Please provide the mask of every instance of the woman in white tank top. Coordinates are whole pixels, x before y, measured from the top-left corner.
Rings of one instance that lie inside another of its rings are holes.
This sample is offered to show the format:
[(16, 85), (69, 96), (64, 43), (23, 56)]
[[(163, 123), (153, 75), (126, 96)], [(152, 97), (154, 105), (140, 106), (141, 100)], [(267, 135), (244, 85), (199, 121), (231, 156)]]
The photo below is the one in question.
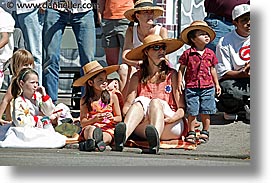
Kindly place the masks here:
[(132, 22), (134, 22), (134, 26), (129, 26), (126, 32), (125, 39), (122, 56), (123, 64), (121, 64), (118, 72), (120, 76), (120, 88), (123, 96), (126, 96), (128, 92), (128, 84), (130, 79), (132, 75), (137, 69), (142, 62), (142, 61), (136, 62), (138, 61), (132, 61), (125, 58), (125, 55), (134, 48), (135, 48), (141, 45), (145, 37), (151, 34), (158, 34), (164, 39), (168, 38), (168, 33), (167, 29), (160, 24), (154, 24), (154, 20), (163, 14), (163, 8), (157, 6), (153, 6), (152, 0), (138, 0), (135, 4), (133, 9), (127, 10), (124, 14), (126, 18)]

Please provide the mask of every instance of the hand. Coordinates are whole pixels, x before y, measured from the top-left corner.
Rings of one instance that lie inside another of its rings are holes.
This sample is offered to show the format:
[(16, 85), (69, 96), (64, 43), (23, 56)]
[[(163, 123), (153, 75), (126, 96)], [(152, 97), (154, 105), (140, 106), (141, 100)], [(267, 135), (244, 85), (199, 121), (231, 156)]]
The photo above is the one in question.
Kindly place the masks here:
[(177, 89), (180, 95), (181, 95), (183, 90), (184, 90), (184, 86), (182, 82), (179, 82), (178, 85), (178, 89)]
[(38, 86), (36, 90), (37, 92), (41, 93), (42, 96), (46, 96), (46, 92), (44, 87), (42, 86)]
[(113, 114), (111, 112), (107, 112), (106, 114), (105, 112), (105, 117), (110, 120), (113, 120), (114, 118)]
[(173, 123), (175, 121), (170, 117), (165, 117), (164, 120), (165, 123)]
[(216, 95), (219, 97), (221, 94), (221, 88), (219, 84), (215, 86), (216, 91)]
[(250, 62), (246, 62), (248, 63), (245, 63), (245, 65), (243, 69), (244, 73), (245, 71), (250, 77)]
[(105, 118), (105, 114), (101, 113), (100, 113), (93, 115), (93, 119), (97, 122), (100, 121), (100, 122), (104, 120)]
[(13, 121), (8, 121), (1, 119), (0, 120), (0, 125), (2, 125), (11, 124), (12, 122)]

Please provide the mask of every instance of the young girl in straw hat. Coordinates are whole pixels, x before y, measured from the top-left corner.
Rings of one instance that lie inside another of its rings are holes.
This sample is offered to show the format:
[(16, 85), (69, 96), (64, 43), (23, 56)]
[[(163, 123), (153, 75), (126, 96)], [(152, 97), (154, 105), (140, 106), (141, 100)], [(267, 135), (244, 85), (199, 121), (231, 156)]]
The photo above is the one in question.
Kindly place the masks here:
[(107, 88), (107, 75), (117, 70), (119, 66), (117, 65), (109, 66), (103, 68), (97, 61), (93, 61), (83, 66), (84, 76), (76, 80), (73, 84), (75, 86), (85, 86), (85, 92), (84, 96), (80, 99), (80, 122), (82, 127), (82, 131), (79, 138), (79, 149), (82, 151), (93, 151), (97, 149), (100, 151), (105, 151), (106, 145), (111, 144), (113, 140), (114, 130), (116, 123), (121, 122), (122, 120), (121, 112), (117, 95), (108, 91)]
[(162, 39), (162, 37), (158, 35), (150, 35), (145, 38), (143, 44), (129, 52), (126, 56), (129, 59), (137, 61), (144, 60), (138, 71), (132, 76), (129, 86), (129, 91), (123, 109), (123, 113), (125, 116), (125, 120), (117, 125), (115, 131), (115, 151), (122, 151), (125, 142), (132, 133), (144, 139), (147, 139), (149, 146), (149, 153), (157, 154), (160, 147), (160, 140), (182, 139), (184, 128), (184, 100), (177, 90), (177, 72), (168, 65), (165, 55), (173, 52), (180, 48), (183, 44), (182, 41), (175, 39)]
[(139, 0), (134, 3), (134, 8), (128, 10), (123, 14), (128, 20), (134, 23), (133, 27), (130, 25), (126, 31), (124, 44), (123, 51), (122, 55), (123, 63), (120, 67), (119, 73), (121, 77), (120, 87), (123, 95), (127, 95), (128, 85), (130, 79), (132, 75), (137, 69), (142, 62), (142, 60), (138, 61), (134, 61), (126, 58), (125, 55), (134, 48), (135, 48), (143, 44), (144, 38), (151, 34), (155, 34), (159, 35), (164, 39), (168, 37), (167, 29), (159, 24), (155, 24), (153, 21), (163, 14), (164, 11), (162, 7), (157, 6), (153, 5), (153, 0)]
[(183, 41), (192, 47), (183, 52), (183, 53), (179, 59), (180, 66), (178, 74), (178, 90), (181, 94), (184, 88), (182, 80), (184, 72), (185, 90), (185, 94), (186, 108), (188, 116), (188, 126), (189, 130), (187, 135), (185, 141), (195, 144), (196, 142), (196, 135), (195, 130), (196, 116), (200, 113), (203, 125), (203, 128), (200, 134), (199, 138), (202, 143), (206, 142), (209, 138), (209, 134), (208, 130), (210, 125), (210, 114), (216, 114), (215, 97), (215, 93), (220, 96), (221, 90), (219, 85), (216, 71), (215, 66), (218, 62), (214, 52), (205, 46), (215, 38), (215, 32), (203, 21), (193, 21), (191, 25), (184, 29), (181, 33), (181, 37)]

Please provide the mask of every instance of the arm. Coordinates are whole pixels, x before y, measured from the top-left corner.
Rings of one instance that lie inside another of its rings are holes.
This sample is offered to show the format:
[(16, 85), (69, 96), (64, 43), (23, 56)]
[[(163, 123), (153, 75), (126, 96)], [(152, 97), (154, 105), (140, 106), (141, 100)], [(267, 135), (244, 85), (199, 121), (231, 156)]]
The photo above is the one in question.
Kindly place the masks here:
[(0, 35), (1, 33), (0, 47), (0, 49), (4, 47), (9, 41), (9, 33), (5, 32), (1, 32)]
[(237, 78), (250, 78), (250, 62), (246, 63), (244, 67), (241, 69), (236, 71), (232, 70), (225, 73), (222, 78), (224, 79)]
[(11, 84), (8, 88), (7, 92), (4, 96), (0, 105), (0, 125), (7, 124), (7, 123), (11, 123), (10, 121), (2, 120), (2, 117), (8, 105), (11, 101), (13, 98), (11, 94)]
[(177, 90), (178, 90), (180, 95), (181, 95), (183, 90), (184, 90), (183, 80), (183, 76), (186, 66), (184, 65), (180, 65), (180, 67), (178, 73), (178, 86)]
[(82, 127), (89, 125), (90, 125), (99, 121), (103, 121), (105, 116), (101, 113), (99, 113), (92, 116), (94, 117), (89, 117), (88, 113), (89, 113), (88, 109), (86, 105), (87, 104), (82, 105), (84, 101), (83, 98), (81, 98), (80, 103), (80, 123)]
[(121, 122), (122, 120), (121, 110), (120, 107), (118, 98), (116, 94), (112, 94), (113, 108), (113, 113), (114, 117), (113, 115), (113, 120), (116, 122)]
[(128, 95), (127, 93), (125, 104), (124, 102), (123, 111), (122, 109), (123, 116), (125, 116), (133, 102), (137, 95), (137, 89), (139, 80), (138, 78), (137, 71), (132, 77), (130, 81), (129, 87), (128, 90)]
[(160, 34), (160, 35), (163, 39), (167, 39), (168, 37), (168, 32), (166, 28), (165, 27), (161, 27)]
[(215, 67), (211, 67), (210, 71), (215, 85), (215, 88), (217, 96), (219, 96), (221, 94), (221, 90), (218, 80), (218, 78)]
[(178, 120), (183, 118), (185, 113), (184, 111), (185, 107), (185, 104), (184, 95), (179, 93), (179, 91), (175, 88), (178, 88), (178, 83), (177, 72), (175, 71), (172, 75), (172, 86), (173, 90), (172, 90), (174, 98), (176, 102), (177, 106), (177, 110), (173, 116), (172, 118), (165, 118), (165, 122), (168, 123), (172, 123)]
[(47, 95), (44, 87), (42, 86), (38, 86), (37, 89), (36, 94), (41, 96), (37, 96), (37, 97), (41, 97), (40, 101), (41, 100), (42, 101), (39, 105), (41, 112), (46, 116), (51, 116), (54, 111), (55, 107), (55, 106), (52, 101), (52, 100), (49, 95)]
[(101, 22), (103, 17), (103, 13), (105, 9), (105, 4), (106, 0), (97, 0), (98, 8), (98, 12), (97, 10), (98, 16), (98, 20), (100, 24)]
[(123, 50), (122, 55), (123, 63), (125, 63), (131, 66), (138, 66), (139, 61), (134, 61), (126, 59), (125, 55), (129, 52), (134, 48), (133, 43), (133, 27), (128, 27), (128, 29), (126, 31), (125, 37)]

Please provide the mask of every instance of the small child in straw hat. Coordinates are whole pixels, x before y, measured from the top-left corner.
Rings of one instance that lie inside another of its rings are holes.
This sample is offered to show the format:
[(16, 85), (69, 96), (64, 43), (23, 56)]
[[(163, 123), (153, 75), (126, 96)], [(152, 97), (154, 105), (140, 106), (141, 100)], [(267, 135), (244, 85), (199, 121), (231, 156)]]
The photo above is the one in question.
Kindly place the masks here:
[(209, 138), (209, 134), (208, 130), (210, 125), (210, 114), (216, 114), (215, 93), (220, 96), (221, 90), (219, 85), (216, 71), (215, 66), (218, 62), (218, 61), (214, 52), (205, 46), (215, 38), (215, 32), (208, 26), (206, 22), (202, 21), (194, 21), (186, 28), (181, 32), (181, 40), (192, 47), (190, 48), (183, 52), (183, 53), (179, 59), (180, 66), (179, 70), (178, 75), (179, 92), (182, 93), (183, 88), (183, 75), (184, 73), (185, 89), (185, 94), (186, 106), (188, 117), (188, 133), (185, 139), (185, 141), (195, 144), (197, 140), (195, 130), (196, 116), (200, 114), (202, 121), (203, 125), (203, 129), (200, 133), (199, 140), (202, 144), (203, 143), (207, 142)]
[(120, 108), (119, 104), (119, 100), (116, 94), (108, 91), (107, 84), (108, 86), (107, 76), (115, 71), (117, 71), (119, 67), (118, 65), (114, 65), (106, 67), (102, 67), (102, 65), (96, 61), (93, 61), (83, 66), (84, 75), (75, 81), (74, 80), (73, 86), (85, 86), (85, 92), (84, 96), (80, 99), (80, 121), (82, 128), (79, 139), (79, 149), (82, 151), (92, 151), (97, 150), (102, 152), (106, 149), (106, 145), (111, 144), (113, 140), (114, 134), (114, 128), (117, 123), (122, 121), (122, 117)]

